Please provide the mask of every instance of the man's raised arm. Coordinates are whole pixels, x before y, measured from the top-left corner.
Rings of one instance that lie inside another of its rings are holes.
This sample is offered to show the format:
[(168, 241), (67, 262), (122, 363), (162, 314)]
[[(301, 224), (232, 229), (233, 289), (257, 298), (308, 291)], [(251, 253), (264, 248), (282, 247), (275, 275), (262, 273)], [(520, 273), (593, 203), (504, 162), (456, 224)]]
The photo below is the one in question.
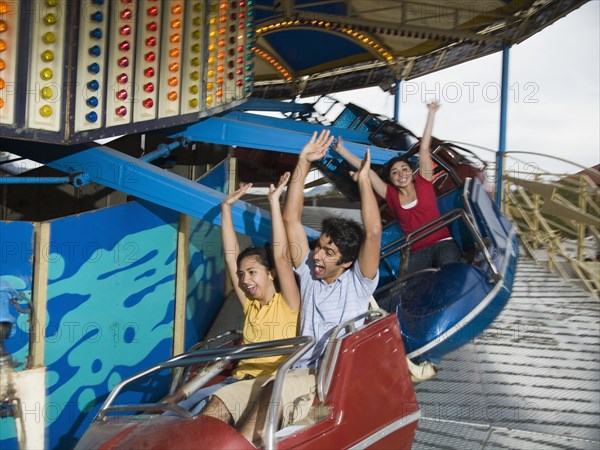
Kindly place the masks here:
[(361, 213), (365, 233), (365, 237), (360, 249), (357, 261), (361, 272), (367, 279), (374, 279), (378, 271), (380, 256), (380, 248), (382, 233), (382, 226), (379, 208), (374, 192), (372, 188), (370, 176), (370, 151), (367, 150), (360, 168), (357, 173), (352, 173), (352, 177), (358, 183), (361, 200)]
[(333, 140), (330, 134), (329, 130), (324, 130), (318, 135), (315, 131), (310, 140), (302, 150), (288, 186), (287, 195), (283, 214), (283, 218), (288, 238), (293, 265), (297, 267), (302, 263), (309, 251), (308, 240), (301, 221), (304, 198), (304, 187), (306, 178), (310, 169), (311, 163), (324, 157)]

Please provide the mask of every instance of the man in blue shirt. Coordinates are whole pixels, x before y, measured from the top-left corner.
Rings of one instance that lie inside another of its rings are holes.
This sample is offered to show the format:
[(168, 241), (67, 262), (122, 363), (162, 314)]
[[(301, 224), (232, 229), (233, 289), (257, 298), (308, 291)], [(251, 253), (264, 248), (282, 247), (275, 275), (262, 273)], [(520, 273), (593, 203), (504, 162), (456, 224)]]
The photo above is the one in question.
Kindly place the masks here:
[[(337, 218), (324, 220), (320, 238), (310, 246), (301, 219), (304, 197), (304, 184), (312, 163), (324, 157), (333, 140), (327, 129), (317, 136), (316, 131), (301, 152), (289, 184), (283, 217), (285, 224), (293, 264), (300, 281), (301, 301), (300, 313), (301, 319), (299, 335), (314, 337), (315, 346), (299, 360), (285, 378), (282, 392), (283, 426), (305, 417), (314, 400), (316, 389), (315, 372), (331, 331), (338, 325), (368, 310), (369, 300), (376, 288), (379, 276), (378, 272), (382, 227), (378, 204), (369, 179), (370, 163), (370, 154), (367, 149), (361, 168), (351, 174), (360, 191), (363, 228), (355, 221)], [(268, 380), (257, 379), (239, 382), (221, 389), (213, 397), (209, 406), (203, 413), (227, 421), (233, 420), (240, 431), (250, 442), (262, 439), (266, 408), (258, 406), (269, 401), (268, 389), (264, 391), (260, 399), (253, 398), (257, 391), (256, 387), (265, 385)]]

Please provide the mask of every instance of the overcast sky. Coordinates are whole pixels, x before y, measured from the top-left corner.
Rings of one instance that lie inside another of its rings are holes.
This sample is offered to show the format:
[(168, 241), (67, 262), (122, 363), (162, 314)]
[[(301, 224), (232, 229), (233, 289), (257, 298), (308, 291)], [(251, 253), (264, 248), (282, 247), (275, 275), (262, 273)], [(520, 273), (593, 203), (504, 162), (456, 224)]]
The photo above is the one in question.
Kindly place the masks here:
[[(565, 158), (587, 167), (600, 163), (599, 129), (600, 125), (600, 47), (600, 1), (593, 0), (522, 43), (511, 48), (509, 58), (509, 93), (506, 151), (533, 152)], [(400, 122), (416, 134), (422, 134), (426, 112), (424, 102), (436, 98), (443, 104), (436, 117), (434, 135), (441, 139), (470, 143), (494, 150), (498, 150), (500, 105), (501, 52), (403, 83)], [(362, 106), (373, 112), (393, 117), (394, 98), (379, 88), (335, 94), (336, 98)], [(530, 170), (525, 163), (542, 166), (544, 170), (557, 173), (574, 172), (581, 170), (570, 164), (532, 155), (514, 154), (522, 162), (506, 161), (512, 170)], [(481, 150), (480, 156), (487, 160), (495, 159), (492, 154)]]

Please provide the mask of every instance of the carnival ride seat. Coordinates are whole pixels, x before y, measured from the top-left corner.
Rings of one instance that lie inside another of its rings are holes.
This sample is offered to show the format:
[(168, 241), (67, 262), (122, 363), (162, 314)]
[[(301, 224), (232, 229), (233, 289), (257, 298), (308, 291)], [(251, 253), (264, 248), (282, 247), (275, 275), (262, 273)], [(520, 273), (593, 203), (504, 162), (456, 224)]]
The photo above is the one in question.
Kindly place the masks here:
[[(280, 442), (289, 439), (283, 446), (287, 448), (302, 440), (305, 435), (313, 434), (326, 435), (335, 428), (336, 432), (359, 436), (364, 435), (418, 411), (418, 406), (409, 392), (413, 389), (403, 349), (397, 348), (402, 341), (396, 317), (379, 309), (369, 311), (341, 324), (334, 329), (329, 339), (317, 373), (317, 391), (313, 405), (307, 417), (284, 428), (276, 433), (276, 437)], [(406, 392), (409, 396), (400, 403), (393, 392)], [(389, 398), (389, 403), (382, 409), (381, 398)], [(380, 414), (371, 414), (375, 410), (379, 410)], [(411, 426), (408, 420), (405, 425)], [(399, 448), (405, 448), (399, 444)]]
[[(384, 231), (380, 269), (380, 286), (374, 295), (380, 306), (387, 311), (397, 314), (403, 334), (408, 356), (421, 361), (428, 361), (438, 364), (442, 355), (464, 343), (478, 334), (490, 323), (507, 301), (509, 292), (498, 296), (499, 288), (505, 288), (503, 278), (510, 264), (517, 262), (511, 243), (511, 226), (498, 211), (478, 180), (466, 179), (462, 190), (454, 190), (438, 199), (439, 210), (443, 213), (439, 219), (411, 233), (404, 235), (395, 223), (389, 224)], [(412, 244), (445, 225), (449, 228), (464, 257), (462, 261), (407, 274), (406, 269)], [(452, 334), (453, 340), (446, 340)]]

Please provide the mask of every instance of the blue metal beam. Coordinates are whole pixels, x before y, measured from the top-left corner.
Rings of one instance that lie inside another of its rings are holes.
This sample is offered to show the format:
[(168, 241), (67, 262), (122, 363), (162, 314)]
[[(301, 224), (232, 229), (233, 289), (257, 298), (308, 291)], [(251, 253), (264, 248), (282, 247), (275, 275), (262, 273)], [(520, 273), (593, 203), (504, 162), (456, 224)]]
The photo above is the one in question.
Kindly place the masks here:
[(285, 102), (276, 100), (267, 99), (250, 97), (248, 100), (233, 109), (237, 110), (249, 111), (247, 110), (257, 111), (291, 112), (308, 113), (312, 113), (314, 110), (313, 105), (308, 103)]
[[(85, 173), (89, 180), (151, 202), (198, 218), (221, 226), (220, 202), (225, 198), (224, 194), (132, 157), (105, 146), (89, 148), (80, 145), (68, 147), (54, 146), (49, 144), (33, 143), (26, 144), (22, 142), (3, 140), (2, 145), (3, 150), (25, 157), (66, 173), (72, 174)], [(270, 213), (253, 205), (241, 201), (236, 203), (232, 209), (233, 218), (236, 231), (252, 236), (256, 243), (271, 241), (271, 220)], [(307, 234), (311, 237), (319, 236), (317, 231), (307, 228)]]
[(496, 191), (495, 200), (498, 207), (501, 207), (502, 199), (503, 158), (506, 148), (506, 136), (507, 116), (509, 80), (509, 54), (510, 46), (505, 43), (502, 53), (502, 67), (501, 90), (500, 117), (499, 148), (496, 157)]
[(396, 122), (400, 124), (400, 116), (401, 94), (402, 82), (403, 81), (399, 80), (395, 82), (394, 104), (394, 113), (393, 117)]
[(14, 177), (7, 176), (3, 177), (0, 177), (0, 185), (4, 184), (8, 185), (25, 184), (67, 184), (71, 183), (71, 177)]
[(185, 130), (170, 136), (172, 138), (184, 138), (194, 141), (244, 147), (295, 154), (299, 154), (301, 150), (308, 141), (313, 132), (329, 129), (335, 137), (342, 136), (346, 146), (353, 153), (362, 158), (367, 148), (371, 148), (371, 161), (376, 164), (384, 164), (397, 154), (397, 152), (368, 145), (367, 134), (314, 124), (274, 118), (239, 112), (231, 112), (221, 117), (211, 117), (188, 126)]

